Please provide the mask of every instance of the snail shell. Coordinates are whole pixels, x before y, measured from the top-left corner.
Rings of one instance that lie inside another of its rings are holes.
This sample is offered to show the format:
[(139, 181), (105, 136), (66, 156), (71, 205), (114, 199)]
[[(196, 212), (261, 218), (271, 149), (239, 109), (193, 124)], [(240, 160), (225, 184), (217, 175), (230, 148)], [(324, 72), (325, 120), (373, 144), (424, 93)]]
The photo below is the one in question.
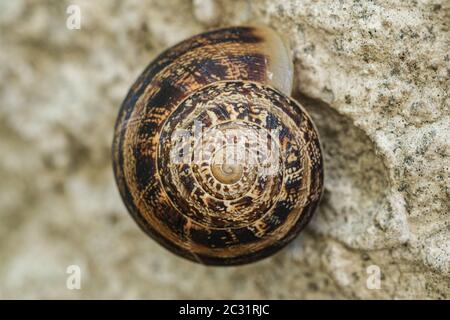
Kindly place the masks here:
[(143, 72), (130, 90), (121, 107), (116, 124), (113, 145), (113, 164), (116, 181), (126, 207), (139, 226), (151, 237), (163, 246), (180, 256), (200, 263), (214, 265), (232, 265), (248, 263), (266, 257), (280, 249), (292, 240), (310, 220), (320, 198), (323, 187), (323, 165), (318, 135), (309, 116), (297, 102), (289, 97), (292, 89), (293, 67), (287, 44), (271, 29), (264, 27), (232, 27), (200, 34), (171, 47), (156, 58)]

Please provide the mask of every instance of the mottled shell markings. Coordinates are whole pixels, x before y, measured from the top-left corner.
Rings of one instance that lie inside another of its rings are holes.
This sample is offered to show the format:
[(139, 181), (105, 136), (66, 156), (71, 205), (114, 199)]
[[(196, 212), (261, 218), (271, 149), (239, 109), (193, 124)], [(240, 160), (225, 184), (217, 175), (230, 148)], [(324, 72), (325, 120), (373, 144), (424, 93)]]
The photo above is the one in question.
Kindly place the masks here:
[(146, 68), (131, 89), (122, 105), (116, 124), (113, 146), (113, 160), (115, 177), (123, 200), (132, 216), (146, 233), (172, 252), (196, 262), (217, 265), (232, 265), (252, 262), (276, 252), (293, 239), (309, 221), (320, 198), (323, 187), (323, 165), (318, 135), (309, 117), (299, 104), (289, 97), (292, 86), (292, 62), (285, 42), (272, 30), (262, 27), (235, 27), (208, 32), (191, 38), (165, 51)]

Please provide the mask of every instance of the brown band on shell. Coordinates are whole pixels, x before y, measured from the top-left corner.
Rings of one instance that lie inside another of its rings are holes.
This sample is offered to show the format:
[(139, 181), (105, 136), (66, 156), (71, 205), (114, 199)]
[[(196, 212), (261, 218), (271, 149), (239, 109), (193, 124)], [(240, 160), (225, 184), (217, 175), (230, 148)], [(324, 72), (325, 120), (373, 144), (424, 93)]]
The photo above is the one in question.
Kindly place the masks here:
[[(309, 118), (295, 101), (287, 98), (272, 88), (251, 82), (237, 81), (221, 81), (199, 89), (186, 98), (167, 118), (156, 132), (144, 122), (135, 125), (127, 134), (145, 139), (126, 139), (128, 148), (123, 150), (127, 165), (123, 167), (128, 189), (136, 211), (131, 212), (142, 225), (142, 216), (146, 223), (142, 226), (150, 235), (176, 252), (184, 252), (186, 257), (208, 263), (221, 264), (234, 264), (268, 255), (291, 240), (292, 230), (300, 229), (310, 217), (322, 191), (322, 163), (317, 134)], [(277, 170), (270, 175), (263, 174), (262, 164), (257, 161), (240, 175), (246, 178), (228, 186), (216, 180), (207, 158), (203, 170), (197, 168), (203, 164), (170, 163), (174, 145), (170, 138), (175, 129), (183, 129), (190, 133), (191, 141), (186, 142), (195, 151), (194, 121), (200, 121), (208, 129), (226, 130), (232, 120), (232, 127), (248, 132), (257, 131), (270, 135), (269, 131), (279, 132), (278, 140), (274, 140), (280, 150)], [(157, 114), (149, 117), (159, 119)]]
[[(189, 39), (163, 53), (144, 71), (130, 91), (122, 105), (116, 125), (113, 146), (113, 161), (115, 176), (122, 197), (131, 214), (144, 231), (164, 246), (180, 256), (203, 263), (224, 265), (245, 263), (259, 259), (276, 251), (294, 238), (310, 218), (320, 197), (323, 182), (322, 161), (318, 137), (310, 118), (296, 102), (270, 86), (274, 84), (273, 75), (282, 64), (270, 63), (274, 55), (267, 42), (274, 35), (261, 28), (236, 27), (210, 32)], [(193, 153), (202, 146), (195, 137), (195, 125), (199, 121), (203, 129), (224, 132), (239, 130), (247, 132), (257, 140), (243, 144), (254, 162), (250, 163), (225, 164), (220, 161), (237, 142), (223, 141), (212, 148), (210, 157), (189, 163), (173, 163), (171, 154), (174, 150), (173, 132), (181, 129), (191, 135), (185, 143)], [(268, 175), (264, 164), (250, 145), (263, 138), (274, 143), (281, 152), (271, 163), (279, 169)], [(280, 133), (275, 138), (273, 132)]]

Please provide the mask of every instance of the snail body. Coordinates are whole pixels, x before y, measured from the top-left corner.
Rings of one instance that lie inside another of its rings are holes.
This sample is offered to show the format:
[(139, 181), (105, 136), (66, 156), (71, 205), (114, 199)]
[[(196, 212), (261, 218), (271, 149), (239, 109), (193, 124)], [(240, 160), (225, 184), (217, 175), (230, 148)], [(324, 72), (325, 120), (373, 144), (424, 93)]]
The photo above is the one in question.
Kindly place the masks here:
[(272, 30), (264, 27), (232, 27), (204, 33), (188, 39), (168, 49), (150, 63), (131, 88), (120, 109), (115, 128), (113, 147), (113, 165), (116, 181), (123, 200), (131, 215), (144, 232), (175, 254), (196, 262), (213, 265), (233, 265), (247, 263), (261, 259), (277, 251), (294, 239), (309, 221), (319, 201), (323, 187), (323, 163), (318, 135), (310, 118), (302, 107), (290, 97), (293, 77), (292, 60), (286, 43)]

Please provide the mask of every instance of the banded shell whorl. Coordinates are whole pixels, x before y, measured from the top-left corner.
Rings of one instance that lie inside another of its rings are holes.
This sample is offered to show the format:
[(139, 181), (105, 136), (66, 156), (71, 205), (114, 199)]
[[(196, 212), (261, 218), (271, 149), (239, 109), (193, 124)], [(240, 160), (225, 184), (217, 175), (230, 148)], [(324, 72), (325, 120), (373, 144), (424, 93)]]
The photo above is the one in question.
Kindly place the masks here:
[(255, 27), (237, 27), (214, 31), (191, 38), (168, 50), (151, 63), (133, 86), (123, 104), (116, 124), (113, 148), (114, 171), (121, 195), (132, 216), (145, 232), (169, 250), (188, 259), (206, 264), (227, 265), (247, 263), (265, 257), (278, 250), (294, 238), (309, 220), (321, 196), (323, 183), (322, 160), (318, 135), (310, 118), (297, 102), (287, 96), (292, 88), (292, 64), (285, 44), (271, 29)]

